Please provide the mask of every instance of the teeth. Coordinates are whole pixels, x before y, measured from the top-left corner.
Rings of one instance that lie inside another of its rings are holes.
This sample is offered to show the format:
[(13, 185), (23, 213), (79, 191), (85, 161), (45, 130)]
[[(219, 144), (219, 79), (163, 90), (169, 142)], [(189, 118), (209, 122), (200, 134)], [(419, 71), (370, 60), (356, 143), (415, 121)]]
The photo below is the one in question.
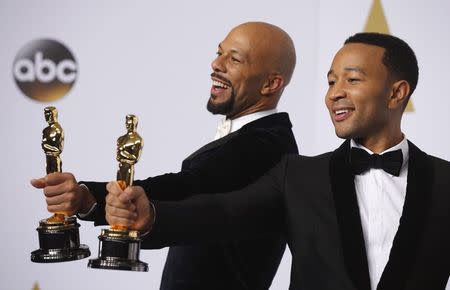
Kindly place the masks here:
[(337, 114), (342, 114), (347, 113), (350, 111), (346, 109), (344, 110), (338, 110), (334, 113)]
[(229, 88), (229, 86), (221, 82), (214, 80), (213, 79), (213, 84), (214, 86), (221, 87), (225, 89)]

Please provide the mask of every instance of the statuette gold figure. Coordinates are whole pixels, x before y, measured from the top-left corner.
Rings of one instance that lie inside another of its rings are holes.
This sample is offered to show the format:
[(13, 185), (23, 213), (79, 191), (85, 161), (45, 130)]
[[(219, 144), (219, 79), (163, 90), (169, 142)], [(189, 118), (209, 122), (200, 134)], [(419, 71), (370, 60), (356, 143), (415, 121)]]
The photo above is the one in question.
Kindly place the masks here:
[[(39, 263), (48, 263), (68, 261), (82, 259), (90, 255), (89, 249), (86, 245), (80, 244), (78, 227), (80, 226), (77, 222), (76, 217), (71, 217), (67, 216), (63, 213), (56, 213), (51, 217), (40, 221), (37, 229), (39, 236), (39, 242), (40, 248), (31, 253), (31, 261)], [(49, 125), (43, 129), (41, 145), (46, 157), (46, 174), (62, 172), (62, 162), (60, 156), (63, 150), (64, 144), (64, 132), (58, 121), (58, 110), (51, 106), (44, 109), (45, 120)]]
[[(99, 237), (99, 258), (89, 260), (88, 267), (94, 268), (107, 269), (137, 271), (148, 271), (148, 264), (139, 260), (139, 255), (141, 239), (138, 231), (130, 230), (125, 226), (117, 224), (111, 225), (111, 229), (103, 229)], [(143, 139), (136, 131), (138, 120), (136, 115), (127, 114), (125, 123), (127, 132), (117, 139), (117, 145), (116, 160), (119, 162), (116, 179), (122, 190), (129, 186), (133, 186), (134, 174), (134, 166), (140, 158), (143, 146)]]
[(46, 170), (47, 174), (62, 171), (62, 164), (60, 156), (63, 150), (64, 142), (64, 132), (62, 128), (58, 122), (58, 112), (55, 107), (46, 107), (44, 110), (45, 118), (48, 124), (48, 126), (43, 130), (42, 141), (42, 147), (45, 153), (46, 157)]
[(142, 150), (143, 146), (143, 140), (140, 135), (136, 131), (138, 121), (136, 116), (132, 115), (126, 115), (126, 125), (127, 133), (124, 135), (119, 137), (117, 141), (117, 154), (116, 158), (119, 163), (119, 168), (117, 172), (117, 180), (125, 182), (126, 186), (132, 186), (134, 177), (134, 164), (137, 163), (141, 155)]
[[(60, 156), (63, 150), (64, 144), (64, 132), (61, 126), (58, 122), (58, 110), (54, 107), (50, 106), (45, 108), (44, 111), (45, 119), (48, 124), (48, 126), (43, 129), (42, 136), (42, 140), (41, 144), (45, 154), (46, 158), (46, 173), (48, 174), (58, 172), (62, 172), (62, 162)], [(57, 213), (48, 219), (49, 222), (63, 222), (66, 216), (62, 213)]]

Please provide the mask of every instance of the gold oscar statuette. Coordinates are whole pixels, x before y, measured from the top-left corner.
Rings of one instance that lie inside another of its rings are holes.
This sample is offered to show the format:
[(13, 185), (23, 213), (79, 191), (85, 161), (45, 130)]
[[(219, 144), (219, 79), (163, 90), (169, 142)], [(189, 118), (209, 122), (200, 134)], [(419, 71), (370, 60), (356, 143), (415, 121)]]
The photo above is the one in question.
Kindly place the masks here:
[[(116, 224), (107, 229), (103, 229), (99, 237), (99, 258), (89, 260), (88, 267), (94, 268), (107, 269), (137, 271), (148, 271), (148, 264), (139, 260), (139, 255), (141, 239), (138, 231), (130, 230), (125, 225)], [(134, 166), (140, 158), (143, 146), (143, 140), (136, 131), (138, 120), (136, 115), (127, 114), (125, 123), (127, 131), (125, 135), (119, 137), (117, 141), (117, 149), (116, 158), (118, 162), (117, 181), (122, 190), (129, 186), (133, 186), (134, 174)]]
[[(46, 219), (41, 220), (37, 229), (39, 237), (39, 244), (40, 248), (31, 253), (31, 261), (39, 263), (48, 263), (59, 262), (83, 259), (91, 255), (89, 249), (86, 245), (80, 244), (79, 237), (79, 225), (77, 222), (76, 217), (68, 216), (64, 213), (57, 213)], [(48, 126), (44, 128), (42, 138), (42, 145), (46, 158), (46, 174), (58, 172), (62, 172), (62, 162), (60, 156), (63, 150), (64, 140), (64, 132), (58, 121), (58, 110), (54, 107), (46, 107), (44, 110), (45, 118)]]

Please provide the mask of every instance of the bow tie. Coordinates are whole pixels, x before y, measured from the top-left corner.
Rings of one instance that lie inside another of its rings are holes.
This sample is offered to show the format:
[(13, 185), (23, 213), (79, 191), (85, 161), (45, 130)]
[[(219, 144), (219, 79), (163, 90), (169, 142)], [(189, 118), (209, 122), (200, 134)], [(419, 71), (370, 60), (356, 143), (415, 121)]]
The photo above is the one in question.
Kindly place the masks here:
[(403, 157), (402, 152), (400, 149), (393, 151), (387, 152), (381, 155), (377, 154), (370, 154), (365, 150), (353, 147), (351, 150), (350, 159), (350, 163), (353, 173), (358, 175), (371, 168), (382, 169), (388, 173), (399, 177), (401, 167), (403, 162)]
[(216, 134), (214, 140), (220, 139), (221, 138), (227, 135), (231, 132), (231, 120), (227, 118), (223, 118), (219, 123)]

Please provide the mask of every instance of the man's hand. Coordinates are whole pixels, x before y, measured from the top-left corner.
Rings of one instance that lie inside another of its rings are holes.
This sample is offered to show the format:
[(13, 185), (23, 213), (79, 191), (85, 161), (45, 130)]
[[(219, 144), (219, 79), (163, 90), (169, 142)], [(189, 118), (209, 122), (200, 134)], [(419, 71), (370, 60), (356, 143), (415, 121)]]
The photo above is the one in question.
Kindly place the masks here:
[(128, 187), (123, 191), (115, 180), (107, 184), (108, 195), (106, 197), (106, 204), (105, 208), (106, 214), (106, 219), (110, 225), (117, 225), (124, 226), (132, 230), (137, 230), (142, 232), (146, 232), (150, 230), (153, 224), (154, 214), (153, 209), (142, 187), (137, 186)]
[(49, 212), (63, 214), (69, 216), (79, 213), (86, 213), (92, 206), (96, 202), (94, 197), (85, 186), (80, 186), (77, 182), (73, 174), (69, 173), (62, 173), (58, 172), (49, 174), (44, 177), (37, 179), (32, 179), (31, 184), (36, 188), (43, 189), (46, 198), (47, 208)]

